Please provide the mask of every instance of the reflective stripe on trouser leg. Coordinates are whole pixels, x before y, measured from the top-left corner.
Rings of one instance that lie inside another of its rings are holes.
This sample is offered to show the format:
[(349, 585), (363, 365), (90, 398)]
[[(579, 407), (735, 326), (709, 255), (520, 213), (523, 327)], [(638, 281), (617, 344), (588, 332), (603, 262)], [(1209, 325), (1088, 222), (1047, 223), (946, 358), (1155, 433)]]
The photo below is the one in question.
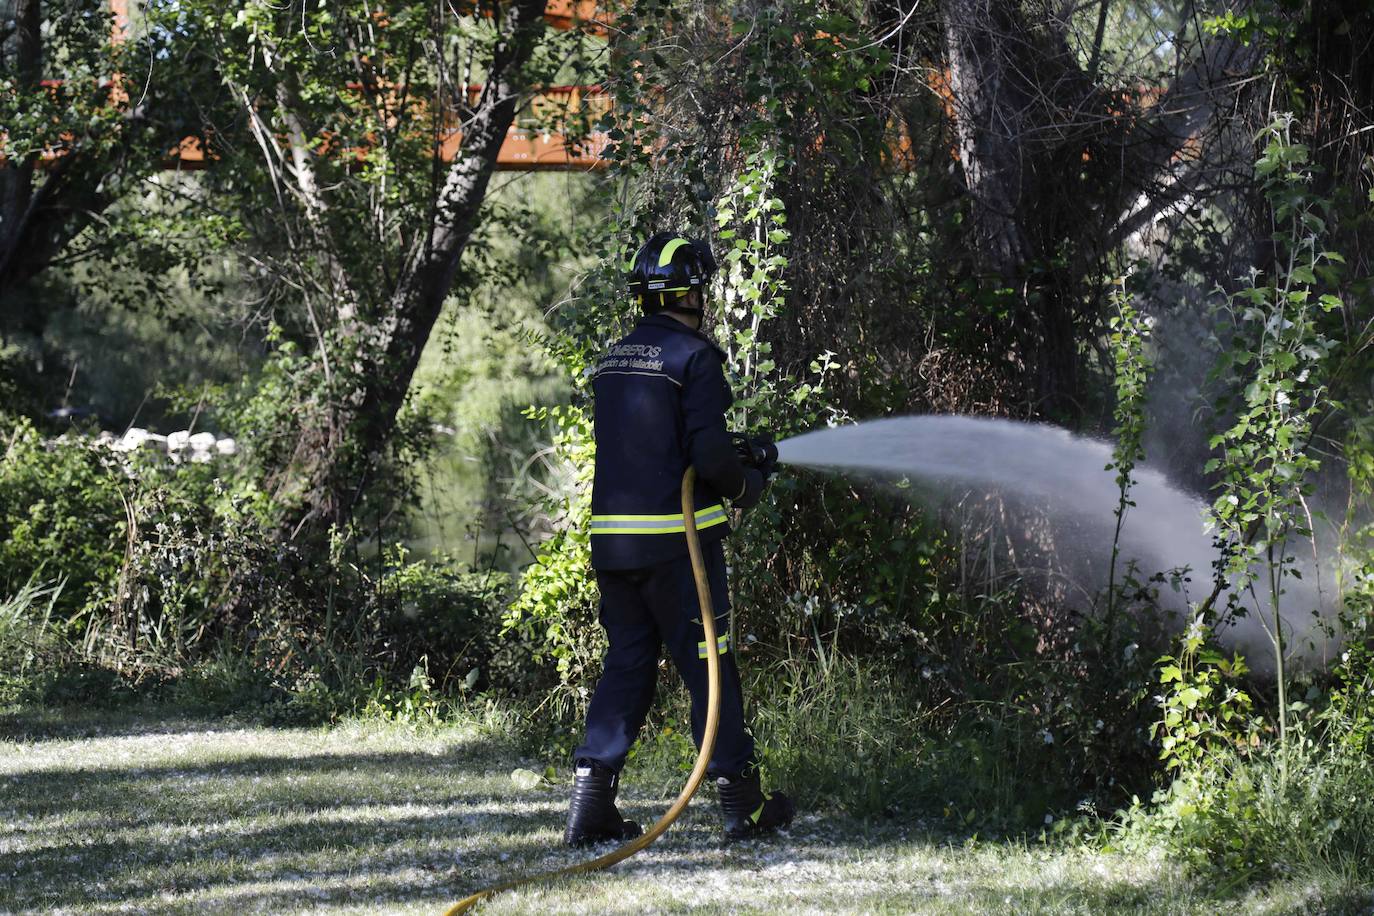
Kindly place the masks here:
[[(718, 654), (723, 655), (729, 652), (730, 648), (730, 638), (728, 632), (717, 637), (717, 648)], [(698, 642), (698, 658), (703, 659), (707, 658), (707, 642), (703, 640)]]
[[(619, 770), (641, 726), (657, 680), (657, 651), (660, 637), (692, 696), (692, 737), (699, 741), (704, 724), (707, 689), (706, 663), (698, 654), (703, 635), (694, 577), (688, 557), (682, 556), (643, 569), (597, 572), (602, 598), (600, 617), (611, 647), (607, 666), (597, 684), (589, 707), (586, 738), (573, 756), (594, 759)], [(754, 743), (744, 718), (742, 689), (733, 651), (721, 656), (721, 698), (720, 723), (710, 773), (741, 773), (754, 758)], [(718, 542), (703, 545), (720, 635), (727, 630), (729, 598), (722, 544)]]

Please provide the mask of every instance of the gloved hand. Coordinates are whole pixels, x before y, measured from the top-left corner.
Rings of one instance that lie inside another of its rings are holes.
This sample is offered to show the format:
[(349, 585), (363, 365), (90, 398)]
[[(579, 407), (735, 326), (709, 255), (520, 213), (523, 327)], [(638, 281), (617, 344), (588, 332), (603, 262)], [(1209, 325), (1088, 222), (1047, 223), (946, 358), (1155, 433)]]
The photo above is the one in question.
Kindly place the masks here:
[(770, 438), (759, 436), (749, 437), (749, 441), (756, 458), (755, 466), (759, 469), (764, 477), (765, 481), (777, 471), (779, 453), (776, 445)]
[(758, 469), (749, 466), (745, 470), (745, 481), (743, 490), (740, 495), (731, 501), (733, 507), (739, 509), (750, 509), (760, 501), (767, 481)]
[(732, 434), (731, 440), (740, 459), (745, 465), (759, 470), (765, 479), (777, 471), (778, 451), (772, 440), (761, 436), (750, 436), (742, 434)]

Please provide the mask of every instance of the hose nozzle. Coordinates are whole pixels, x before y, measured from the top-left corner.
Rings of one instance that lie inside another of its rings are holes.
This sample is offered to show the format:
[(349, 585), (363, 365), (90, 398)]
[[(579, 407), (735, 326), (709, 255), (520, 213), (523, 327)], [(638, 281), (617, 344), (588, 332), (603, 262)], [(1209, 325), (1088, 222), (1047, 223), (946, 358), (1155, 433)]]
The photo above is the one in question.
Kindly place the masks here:
[(742, 462), (767, 474), (771, 474), (776, 468), (778, 461), (778, 451), (776, 446), (770, 439), (738, 433), (731, 433), (731, 441)]

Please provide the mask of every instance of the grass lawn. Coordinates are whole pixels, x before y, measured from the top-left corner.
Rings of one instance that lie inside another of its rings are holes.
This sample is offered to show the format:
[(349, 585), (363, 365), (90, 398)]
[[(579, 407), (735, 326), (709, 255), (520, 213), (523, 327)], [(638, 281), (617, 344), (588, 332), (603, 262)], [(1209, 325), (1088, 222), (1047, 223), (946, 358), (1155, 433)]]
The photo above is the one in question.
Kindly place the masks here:
[[(0, 913), (263, 912), (441, 913), (453, 899), (515, 873), (560, 867), (580, 857), (559, 847), (566, 798), (562, 783), (523, 787), (511, 777), (514, 769), (544, 767), (521, 757), (499, 732), (470, 722), (417, 731), (385, 722), (352, 722), (324, 729), (291, 729), (177, 717), (147, 708), (116, 713), (11, 713), (0, 718)], [(1374, 913), (1372, 891), (1331, 882), (1296, 881), (1232, 892), (1189, 880), (1169, 861), (1031, 844), (959, 843), (928, 829), (894, 819), (870, 824), (835, 814), (802, 814), (789, 834), (751, 845), (722, 845), (709, 789), (660, 843), (607, 873), (505, 893), (481, 909), (488, 913), (1218, 913)], [(667, 806), (657, 791), (631, 784), (622, 793), (628, 815), (648, 824)]]

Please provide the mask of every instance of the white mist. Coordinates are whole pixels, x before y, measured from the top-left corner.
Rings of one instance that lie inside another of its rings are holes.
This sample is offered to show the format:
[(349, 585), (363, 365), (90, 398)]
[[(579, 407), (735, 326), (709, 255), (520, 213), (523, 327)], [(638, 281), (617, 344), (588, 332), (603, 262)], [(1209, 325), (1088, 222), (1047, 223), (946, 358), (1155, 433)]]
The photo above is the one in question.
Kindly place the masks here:
[[(1049, 513), (1063, 530), (1056, 539), (1059, 548), (1080, 554), (1059, 558), (1064, 569), (1086, 580), (1073, 583), (1089, 595), (1106, 587), (1119, 494), (1114, 472), (1106, 468), (1112, 459), (1111, 445), (1050, 426), (1001, 419), (952, 416), (916, 416), (883, 419), (810, 432), (779, 443), (780, 462), (796, 466), (906, 477), (932, 495), (957, 498), (969, 492), (1002, 494), (1015, 503), (1032, 504)], [(1187, 566), (1191, 570), (1191, 600), (1196, 603), (1211, 592), (1216, 549), (1205, 527), (1203, 500), (1174, 486), (1163, 473), (1143, 465), (1136, 469), (1121, 537), (1118, 571), (1133, 559), (1143, 576)], [(1308, 558), (1301, 580), (1286, 578), (1282, 609), (1286, 635), (1301, 656), (1321, 655), (1327, 639), (1311, 630), (1315, 614), (1323, 603), (1312, 562)], [(1245, 649), (1253, 665), (1263, 668), (1272, 649), (1251, 601), (1251, 614), (1223, 636)], [(1160, 598), (1185, 612), (1184, 602), (1164, 588)], [(1271, 611), (1265, 601), (1257, 609), (1267, 619)], [(1304, 641), (1318, 644), (1306, 652), (1300, 647)]]

